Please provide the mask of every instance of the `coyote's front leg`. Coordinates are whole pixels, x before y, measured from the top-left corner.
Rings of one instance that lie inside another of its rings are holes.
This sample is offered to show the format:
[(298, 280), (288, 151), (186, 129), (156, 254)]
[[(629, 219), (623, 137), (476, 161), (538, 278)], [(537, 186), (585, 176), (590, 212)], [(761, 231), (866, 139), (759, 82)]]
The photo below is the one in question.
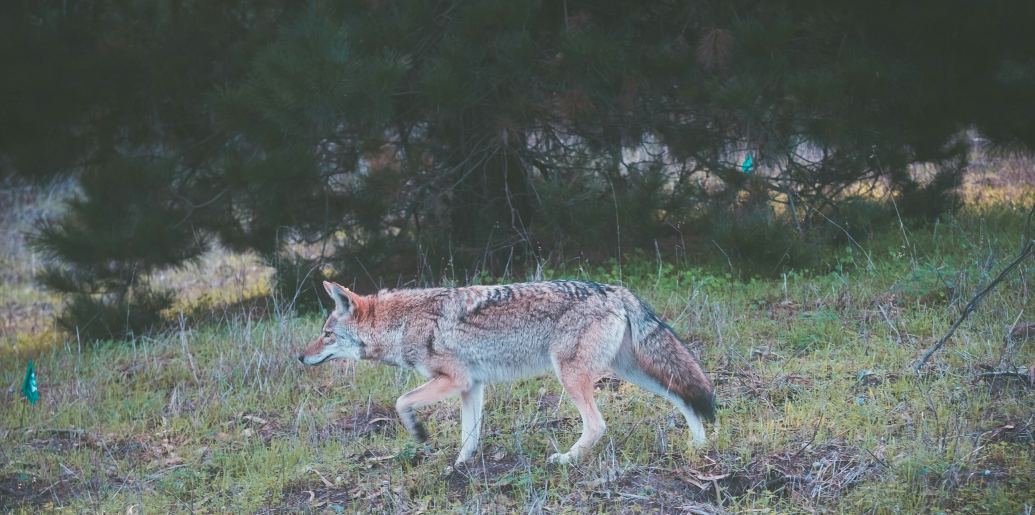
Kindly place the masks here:
[(395, 406), (403, 425), (418, 442), (422, 443), (427, 440), (427, 433), (422, 423), (417, 420), (413, 413), (414, 409), (446, 399), (461, 392), (463, 388), (456, 380), (447, 376), (438, 376), (428, 382), (398, 398)]

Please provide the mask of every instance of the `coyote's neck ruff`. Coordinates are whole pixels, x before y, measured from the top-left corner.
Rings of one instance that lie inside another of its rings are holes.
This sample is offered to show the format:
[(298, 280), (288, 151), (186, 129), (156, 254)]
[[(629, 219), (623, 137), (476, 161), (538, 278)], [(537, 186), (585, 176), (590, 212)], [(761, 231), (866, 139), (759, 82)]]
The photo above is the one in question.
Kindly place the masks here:
[(471, 458), (477, 450), (485, 383), (514, 380), (553, 370), (579, 410), (583, 421), (583, 434), (567, 453), (551, 455), (549, 462), (568, 463), (586, 452), (603, 434), (606, 426), (593, 398), (594, 382), (609, 372), (666, 398), (678, 408), (687, 421), (694, 445), (705, 443), (705, 432), (700, 419), (714, 419), (713, 389), (709, 378), (669, 326), (659, 319), (648, 305), (623, 287), (576, 281), (555, 281), (505, 285), (384, 291), (372, 296), (360, 296), (335, 283), (323, 282), (336, 307), (325, 322), (323, 334), (311, 343), (299, 358), (305, 364), (314, 366), (330, 359), (369, 359), (414, 369), (431, 380), (400, 397), (395, 406), (406, 429), (419, 440), (427, 438), (423, 426), (413, 415), (414, 409), (460, 394), (462, 401), (462, 436), (458, 464)]

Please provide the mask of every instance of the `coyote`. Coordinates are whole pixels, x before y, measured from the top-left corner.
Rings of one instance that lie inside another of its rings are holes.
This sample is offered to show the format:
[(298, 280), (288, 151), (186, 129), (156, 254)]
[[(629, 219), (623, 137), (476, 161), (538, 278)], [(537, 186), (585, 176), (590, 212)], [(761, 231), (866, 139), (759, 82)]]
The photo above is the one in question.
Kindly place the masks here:
[(568, 464), (586, 453), (602, 437), (606, 426), (593, 398), (595, 380), (609, 372), (661, 396), (673, 403), (686, 419), (694, 446), (707, 441), (701, 419), (714, 420), (713, 388), (707, 375), (668, 325), (659, 319), (649, 305), (623, 287), (578, 281), (562, 280), (493, 286), (394, 290), (383, 290), (375, 295), (361, 296), (336, 283), (322, 283), (335, 304), (321, 333), (297, 359), (310, 367), (332, 359), (369, 359), (415, 370), (430, 381), (398, 398), (395, 407), (406, 430), (421, 443), (428, 437), (424, 427), (414, 416), (414, 409), (460, 394), (461, 400), (461, 445), (456, 465), (469, 461), (477, 451), (482, 415), (484, 384), (538, 375), (552, 369), (578, 409), (584, 425), (581, 436), (568, 452), (550, 455), (548, 463)]

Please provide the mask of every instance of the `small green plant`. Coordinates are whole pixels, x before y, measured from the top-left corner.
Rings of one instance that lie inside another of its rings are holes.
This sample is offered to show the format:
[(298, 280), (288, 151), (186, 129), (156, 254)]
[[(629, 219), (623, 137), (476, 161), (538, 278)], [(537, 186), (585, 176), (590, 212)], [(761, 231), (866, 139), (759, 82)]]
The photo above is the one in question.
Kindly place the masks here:
[(830, 347), (837, 348), (845, 343), (845, 332), (840, 318), (837, 313), (829, 309), (822, 309), (817, 311), (805, 312), (798, 315), (796, 320), (788, 329), (787, 339), (790, 346), (793, 350), (801, 352), (813, 350), (818, 347)]
[(943, 265), (937, 265), (929, 262), (915, 266), (909, 275), (895, 284), (894, 290), (904, 301), (924, 303), (941, 303), (950, 299), (957, 286), (953, 280), (954, 276), (954, 271)]

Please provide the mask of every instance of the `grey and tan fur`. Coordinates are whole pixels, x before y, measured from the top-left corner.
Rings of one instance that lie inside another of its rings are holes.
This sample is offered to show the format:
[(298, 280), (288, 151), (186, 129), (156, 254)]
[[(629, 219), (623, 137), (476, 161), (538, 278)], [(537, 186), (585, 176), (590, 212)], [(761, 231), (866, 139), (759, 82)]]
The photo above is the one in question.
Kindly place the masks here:
[(592, 396), (596, 379), (611, 373), (661, 396), (673, 403), (686, 419), (694, 446), (707, 441), (701, 419), (714, 419), (713, 389), (709, 378), (669, 326), (659, 319), (647, 304), (623, 287), (576, 281), (553, 281), (504, 285), (383, 291), (371, 296), (360, 296), (335, 283), (323, 283), (336, 306), (324, 325), (324, 333), (311, 343), (299, 358), (305, 365), (316, 365), (332, 359), (367, 359), (416, 370), (430, 381), (398, 398), (396, 407), (404, 427), (421, 442), (427, 436), (422, 424), (414, 418), (414, 409), (458, 395), (462, 398), (461, 447), (457, 464), (468, 461), (477, 451), (482, 415), (484, 384), (536, 376), (552, 369), (578, 409), (583, 423), (583, 434), (567, 453), (553, 453), (548, 462), (565, 464), (577, 460), (599, 440), (605, 431), (605, 423)]

